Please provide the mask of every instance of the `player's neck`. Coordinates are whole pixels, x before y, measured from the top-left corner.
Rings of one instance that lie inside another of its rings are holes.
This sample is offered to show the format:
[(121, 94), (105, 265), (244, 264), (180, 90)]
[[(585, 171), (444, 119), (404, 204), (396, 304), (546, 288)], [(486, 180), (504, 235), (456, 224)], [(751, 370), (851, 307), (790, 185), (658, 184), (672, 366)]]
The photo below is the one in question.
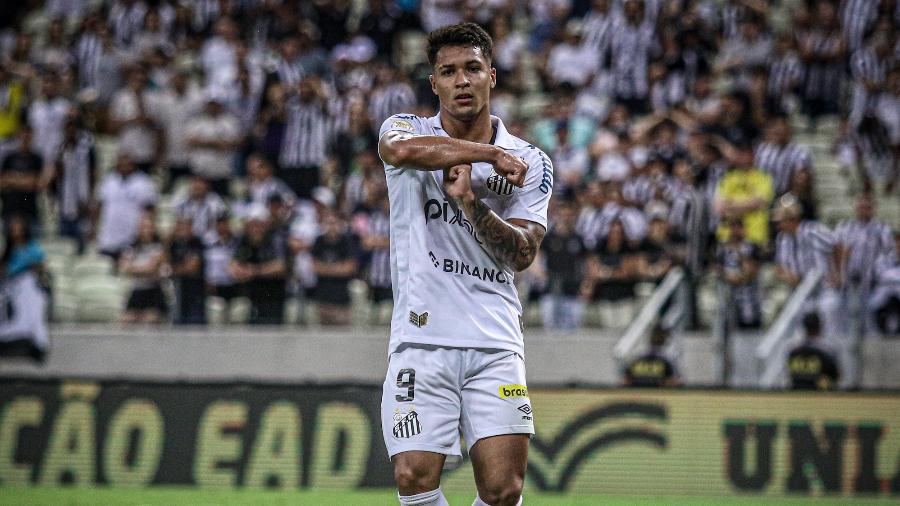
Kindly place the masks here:
[(465, 121), (455, 118), (443, 109), (441, 111), (441, 125), (450, 137), (458, 139), (487, 144), (491, 143), (493, 136), (493, 129), (489, 113), (489, 109), (486, 105), (479, 114), (469, 121)]

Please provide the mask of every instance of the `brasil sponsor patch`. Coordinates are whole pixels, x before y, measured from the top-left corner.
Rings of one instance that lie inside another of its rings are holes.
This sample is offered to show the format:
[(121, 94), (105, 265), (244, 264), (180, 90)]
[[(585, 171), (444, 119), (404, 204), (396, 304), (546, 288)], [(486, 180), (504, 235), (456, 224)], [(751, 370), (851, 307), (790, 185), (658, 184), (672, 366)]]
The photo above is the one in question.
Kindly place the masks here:
[(506, 385), (500, 385), (498, 389), (498, 393), (500, 398), (516, 398), (520, 397), (524, 398), (528, 398), (528, 390), (525, 385), (517, 384), (510, 384)]

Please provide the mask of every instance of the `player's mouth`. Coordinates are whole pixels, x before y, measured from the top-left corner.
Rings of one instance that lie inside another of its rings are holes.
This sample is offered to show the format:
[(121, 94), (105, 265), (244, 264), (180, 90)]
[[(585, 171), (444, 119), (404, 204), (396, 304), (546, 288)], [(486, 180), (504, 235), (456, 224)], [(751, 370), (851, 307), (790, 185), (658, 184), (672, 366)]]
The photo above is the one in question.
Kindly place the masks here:
[(466, 93), (462, 93), (453, 98), (455, 102), (461, 105), (470, 105), (474, 99), (474, 95)]

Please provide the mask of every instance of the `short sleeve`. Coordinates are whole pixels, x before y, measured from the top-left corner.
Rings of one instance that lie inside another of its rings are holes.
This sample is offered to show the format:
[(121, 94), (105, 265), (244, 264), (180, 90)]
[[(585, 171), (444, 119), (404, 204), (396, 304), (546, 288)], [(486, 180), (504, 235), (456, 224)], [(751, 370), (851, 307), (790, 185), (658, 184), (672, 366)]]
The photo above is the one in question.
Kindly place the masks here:
[(554, 179), (552, 163), (547, 155), (537, 148), (531, 147), (525, 160), (528, 164), (524, 187), (515, 189), (511, 199), (502, 216), (503, 220), (514, 219), (521, 219), (538, 223), (547, 229), (547, 210), (552, 191)]
[(397, 131), (417, 135), (422, 135), (425, 131), (422, 119), (414, 115), (404, 114), (399, 114), (388, 117), (382, 124), (379, 133), (379, 139), (385, 134), (390, 131)]

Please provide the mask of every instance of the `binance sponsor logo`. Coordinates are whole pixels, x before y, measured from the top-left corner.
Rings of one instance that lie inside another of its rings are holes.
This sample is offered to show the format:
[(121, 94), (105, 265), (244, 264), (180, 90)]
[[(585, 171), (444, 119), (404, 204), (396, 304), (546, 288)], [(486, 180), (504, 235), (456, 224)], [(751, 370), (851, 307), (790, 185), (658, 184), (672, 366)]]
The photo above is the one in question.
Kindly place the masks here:
[(500, 398), (528, 398), (528, 390), (525, 385), (517, 384), (510, 384), (508, 385), (501, 385), (498, 389), (498, 393)]
[(409, 320), (411, 324), (419, 328), (423, 327), (427, 324), (428, 320), (428, 311), (420, 313), (422, 314), (417, 314), (410, 310), (409, 316)]

